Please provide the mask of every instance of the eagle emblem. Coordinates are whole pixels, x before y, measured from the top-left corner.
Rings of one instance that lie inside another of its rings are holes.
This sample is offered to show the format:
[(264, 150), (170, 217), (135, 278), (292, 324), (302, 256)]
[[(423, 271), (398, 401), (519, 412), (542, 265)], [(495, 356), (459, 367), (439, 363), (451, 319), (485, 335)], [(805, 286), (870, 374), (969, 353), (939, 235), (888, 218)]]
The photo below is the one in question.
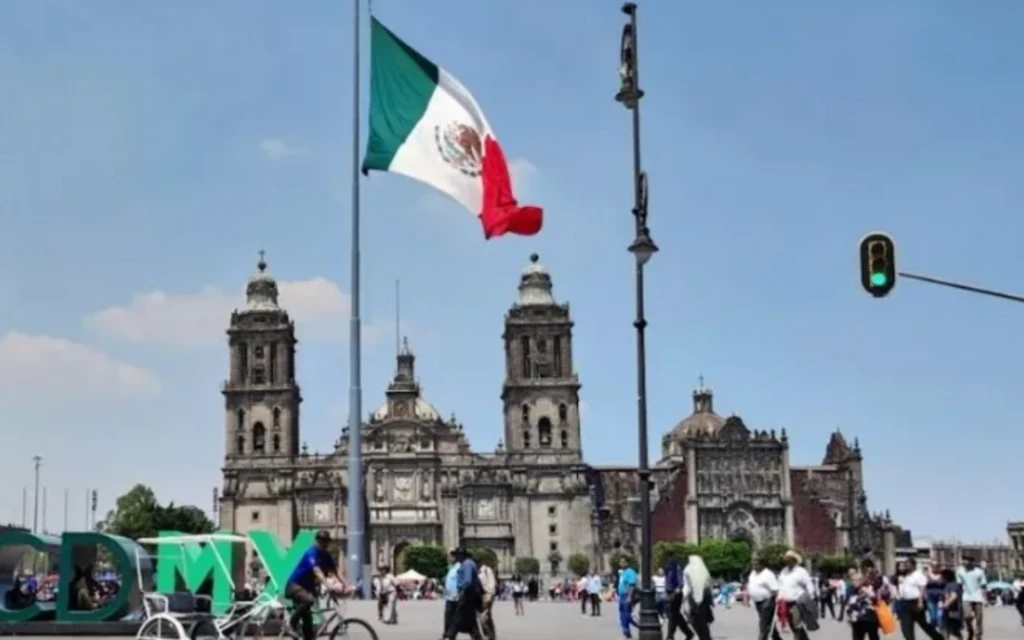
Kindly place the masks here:
[(480, 134), (471, 126), (454, 121), (447, 124), (435, 126), (435, 142), (441, 158), (448, 164), (460, 172), (470, 177), (476, 177), (480, 175), (482, 168), (482, 154), (483, 146)]

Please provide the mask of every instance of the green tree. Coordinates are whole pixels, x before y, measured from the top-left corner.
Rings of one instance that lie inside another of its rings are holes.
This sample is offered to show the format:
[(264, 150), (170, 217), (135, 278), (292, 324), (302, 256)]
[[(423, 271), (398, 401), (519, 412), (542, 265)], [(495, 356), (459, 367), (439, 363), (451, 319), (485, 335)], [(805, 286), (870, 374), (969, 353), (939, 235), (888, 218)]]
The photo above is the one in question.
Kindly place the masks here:
[(540, 574), (540, 563), (538, 559), (531, 557), (517, 557), (514, 562), (514, 568), (516, 573), (524, 576), (535, 576)]
[(711, 575), (717, 578), (728, 580), (737, 580), (750, 568), (751, 554), (750, 546), (746, 542), (719, 540), (708, 540), (700, 543), (700, 553)]
[(782, 567), (784, 554), (790, 550), (789, 544), (781, 543), (771, 543), (763, 546), (758, 550), (757, 555), (764, 563), (766, 567), (774, 571), (779, 571)]
[(160, 506), (154, 493), (149, 486), (138, 484), (117, 499), (114, 509), (109, 512), (104, 520), (98, 527), (104, 532), (133, 539), (153, 537), (158, 534), (159, 514)]
[(821, 557), (816, 566), (816, 570), (826, 577), (830, 577), (844, 574), (850, 569), (856, 566), (856, 560), (852, 556), (840, 554), (841, 555), (826, 555)]
[(443, 548), (435, 545), (415, 545), (404, 548), (403, 555), (404, 566), (406, 570), (414, 570), (428, 578), (443, 579), (449, 567), (448, 555)]
[(166, 506), (158, 507), (155, 517), (158, 531), (174, 531), (185, 534), (202, 534), (213, 533), (216, 529), (215, 524), (207, 517), (206, 513), (197, 507), (190, 505), (177, 506), (172, 502)]
[(626, 565), (638, 571), (639, 565), (636, 556), (627, 552), (618, 551), (612, 554), (609, 559), (612, 569), (616, 571), (619, 569), (621, 560), (625, 560)]
[(497, 555), (492, 549), (484, 547), (478, 547), (470, 550), (471, 555), (478, 565), (486, 565), (497, 572), (498, 570), (498, 559)]
[(680, 541), (662, 541), (655, 544), (652, 558), (655, 568), (663, 568), (673, 558), (685, 566), (688, 560), (689, 556), (699, 554), (698, 546)]
[(210, 533), (215, 530), (215, 525), (200, 508), (188, 505), (177, 506), (173, 502), (165, 506), (160, 505), (153, 490), (146, 485), (138, 484), (117, 499), (114, 509), (109, 512), (99, 527), (104, 532), (133, 539), (155, 537), (162, 531), (173, 531), (185, 534), (201, 534)]
[(574, 553), (568, 558), (567, 565), (569, 571), (578, 576), (584, 576), (589, 572), (590, 566), (590, 559), (585, 553)]
[(547, 559), (551, 566), (551, 571), (553, 574), (558, 573), (559, 567), (563, 559), (563, 558), (560, 552), (556, 550), (553, 550), (548, 554)]

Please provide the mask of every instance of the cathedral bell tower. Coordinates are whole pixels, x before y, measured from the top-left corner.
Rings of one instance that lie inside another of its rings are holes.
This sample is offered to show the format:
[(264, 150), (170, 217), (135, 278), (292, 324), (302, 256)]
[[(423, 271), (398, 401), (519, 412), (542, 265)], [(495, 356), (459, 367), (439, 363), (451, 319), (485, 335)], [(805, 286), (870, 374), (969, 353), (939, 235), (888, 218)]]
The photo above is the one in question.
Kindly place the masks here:
[(579, 405), (579, 380), (573, 370), (572, 351), (572, 324), (568, 304), (558, 304), (552, 294), (552, 281), (547, 269), (540, 264), (538, 254), (532, 254), (528, 265), (521, 275), (518, 298), (506, 315), (504, 337), (506, 357), (506, 377), (503, 387), (505, 442), (509, 454), (550, 455), (562, 461), (578, 461), (582, 459)]
[(267, 272), (267, 265), (261, 252), (257, 270), (247, 283), (245, 307), (232, 313), (229, 330), (230, 366), (229, 377), (222, 388), (225, 402), (226, 458), (235, 459), (268, 456), (294, 456), (298, 454), (300, 389), (295, 378), (295, 357), (296, 347), (295, 328), (286, 311), (278, 306), (278, 290), (276, 282)]

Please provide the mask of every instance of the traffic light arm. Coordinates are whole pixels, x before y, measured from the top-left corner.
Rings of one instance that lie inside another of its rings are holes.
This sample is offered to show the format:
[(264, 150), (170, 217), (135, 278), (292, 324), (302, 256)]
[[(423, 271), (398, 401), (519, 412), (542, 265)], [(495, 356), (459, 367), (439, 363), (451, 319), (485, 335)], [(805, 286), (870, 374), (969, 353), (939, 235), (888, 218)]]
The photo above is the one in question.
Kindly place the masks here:
[(897, 272), (900, 277), (952, 288), (1003, 299), (1024, 303), (1024, 297), (998, 291), (973, 286), (946, 280), (904, 272)]

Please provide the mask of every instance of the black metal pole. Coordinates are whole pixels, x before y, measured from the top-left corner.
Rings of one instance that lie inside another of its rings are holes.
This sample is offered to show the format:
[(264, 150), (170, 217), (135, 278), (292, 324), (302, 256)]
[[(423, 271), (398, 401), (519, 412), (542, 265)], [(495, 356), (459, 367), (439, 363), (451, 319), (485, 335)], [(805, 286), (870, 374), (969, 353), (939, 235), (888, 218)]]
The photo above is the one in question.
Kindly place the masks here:
[(33, 527), (32, 531), (34, 534), (39, 533), (39, 504), (40, 498), (39, 491), (40, 469), (42, 458), (39, 456), (33, 456), (35, 477), (34, 488), (34, 508)]
[(648, 451), (645, 330), (647, 325), (644, 306), (644, 266), (653, 251), (644, 253), (649, 248), (656, 249), (649, 239), (646, 220), (647, 210), (646, 180), (641, 167), (640, 136), (640, 99), (643, 95), (639, 82), (637, 8), (634, 3), (626, 3), (621, 10), (629, 16), (630, 44), (623, 43), (623, 56), (627, 76), (624, 80), (626, 93), (624, 102), (632, 111), (632, 128), (635, 238), (631, 248), (635, 255), (635, 292), (636, 318), (633, 324), (636, 330), (638, 438), (639, 450), (638, 481), (641, 514), (640, 567), (641, 578), (640, 585), (639, 640), (662, 640), (663, 636), (652, 583), (653, 572), (650, 493), (651, 481)]
[(942, 279), (905, 272), (899, 272), (898, 275), (900, 277), (947, 287), (993, 297), (1024, 303), (1024, 297), (985, 288), (973, 286)]

